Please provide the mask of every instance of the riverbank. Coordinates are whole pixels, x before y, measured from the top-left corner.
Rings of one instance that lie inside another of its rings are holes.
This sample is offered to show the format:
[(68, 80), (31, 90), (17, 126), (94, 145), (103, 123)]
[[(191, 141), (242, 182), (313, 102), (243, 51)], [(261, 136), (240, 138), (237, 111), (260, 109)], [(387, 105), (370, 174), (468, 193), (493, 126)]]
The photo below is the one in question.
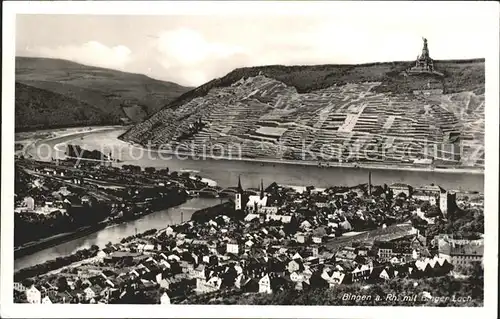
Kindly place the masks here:
[[(64, 129), (52, 130), (47, 130), (23, 132), (16, 132), (15, 137), (15, 143), (22, 144), (24, 145), (23, 149), (18, 154), (28, 157), (31, 149), (36, 148), (38, 144), (42, 142), (47, 143), (60, 139), (71, 138), (68, 140), (73, 140), (85, 136), (89, 134), (119, 130), (124, 129), (124, 126), (103, 126), (81, 127), (73, 127)], [(40, 154), (34, 153), (40, 161)], [(51, 154), (49, 158), (54, 157)]]
[(43, 238), (39, 240), (30, 242), (14, 248), (14, 259), (35, 253), (45, 249), (53, 247), (91, 234), (111, 226), (115, 226), (120, 224), (137, 220), (151, 214), (167, 209), (179, 206), (185, 203), (189, 197), (187, 197), (179, 202), (171, 203), (169, 205), (162, 207), (157, 206), (154, 210), (145, 210), (142, 214), (129, 217), (118, 218), (101, 222), (95, 225), (81, 227), (74, 231), (55, 235), (47, 238)]
[(190, 220), (194, 212), (200, 211), (215, 206), (220, 205), (220, 200), (210, 199), (191, 198), (183, 204), (142, 216), (142, 218), (135, 220), (107, 226), (103, 229), (89, 234), (79, 233), (76, 237), (69, 241), (23, 257), (14, 259), (14, 270), (16, 274), (25, 273), (30, 269), (37, 269), (48, 263), (54, 262), (57, 260), (68, 258), (81, 250), (87, 250), (94, 246), (103, 248), (108, 242), (117, 243), (125, 238), (146, 232), (152, 229), (165, 229), (170, 225), (175, 225)]
[(332, 162), (324, 163), (319, 161), (305, 160), (292, 160), (272, 158), (253, 158), (234, 156), (218, 156), (203, 154), (198, 154), (191, 152), (177, 152), (165, 150), (153, 149), (148, 149), (138, 144), (122, 140), (134, 148), (159, 154), (158, 159), (165, 159), (165, 155), (175, 157), (181, 160), (185, 159), (194, 160), (204, 160), (208, 159), (213, 160), (238, 161), (266, 164), (283, 164), (290, 165), (311, 166), (323, 168), (349, 168), (362, 169), (385, 170), (405, 171), (426, 172), (465, 174), (471, 174), (484, 175), (484, 169), (476, 167), (461, 167), (447, 168), (439, 167), (419, 166), (400, 164), (362, 163), (346, 163)]
[(98, 231), (103, 229), (107, 227), (106, 223), (102, 223), (92, 226), (86, 226), (79, 228), (73, 232), (69, 232), (55, 235), (50, 237), (41, 239), (37, 241), (30, 242), (14, 248), (14, 259), (22, 257), (35, 253), (44, 249), (47, 249), (72, 240), (80, 238)]

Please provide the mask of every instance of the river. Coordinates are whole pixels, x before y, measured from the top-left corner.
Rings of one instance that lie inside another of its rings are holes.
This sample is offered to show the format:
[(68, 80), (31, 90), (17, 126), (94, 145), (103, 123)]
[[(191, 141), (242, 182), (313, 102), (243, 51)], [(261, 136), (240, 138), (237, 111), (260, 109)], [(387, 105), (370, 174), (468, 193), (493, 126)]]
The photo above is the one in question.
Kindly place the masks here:
[(167, 227), (169, 225), (177, 224), (181, 222), (181, 215), (184, 221), (189, 220), (192, 214), (197, 210), (215, 205), (221, 203), (221, 199), (192, 198), (182, 205), (152, 213), (136, 220), (120, 224), (109, 226), (104, 229), (88, 235), (42, 250), (38, 252), (15, 259), (14, 264), (14, 271), (41, 263), (59, 257), (69, 255), (80, 249), (87, 248), (95, 244), (102, 248), (109, 242), (115, 243), (121, 239), (153, 228), (160, 229)]
[(368, 181), (368, 172), (372, 171), (372, 181), (374, 185), (390, 184), (398, 182), (419, 186), (434, 183), (446, 189), (470, 191), (483, 191), (484, 185), (484, 174), (397, 170), (388, 169), (339, 167), (320, 167), (304, 165), (281, 163), (263, 163), (251, 161), (215, 159), (183, 159), (174, 157), (166, 160), (167, 154), (162, 158), (154, 151), (148, 152), (116, 138), (125, 130), (113, 128), (94, 132), (79, 133), (38, 142), (27, 152), (33, 155), (48, 159), (64, 155), (65, 143), (69, 142), (82, 145), (85, 149), (98, 149), (107, 155), (111, 152), (113, 157), (124, 161), (113, 165), (130, 164), (160, 168), (168, 167), (171, 171), (190, 170), (196, 171), (202, 177), (216, 181), (222, 187), (236, 186), (240, 174), (243, 187), (259, 187), (261, 178), (266, 185), (275, 182), (284, 185), (292, 185), (326, 187), (334, 185), (341, 186), (354, 186)]
[[(77, 133), (36, 142), (26, 151), (31, 155), (48, 159), (63, 156), (66, 142), (78, 144), (87, 149), (97, 149), (108, 155), (111, 151), (113, 158), (119, 158), (124, 161), (113, 165), (130, 164), (160, 168), (168, 167), (171, 171), (192, 170), (202, 177), (217, 182), (221, 187), (236, 186), (239, 175), (244, 188), (259, 187), (261, 179), (265, 185), (275, 182), (284, 185), (327, 187), (334, 185), (354, 186), (368, 181), (368, 171), (372, 172), (372, 184), (379, 185), (400, 182), (416, 186), (434, 183), (446, 189), (470, 191), (484, 191), (484, 175), (425, 171), (411, 171), (384, 169), (346, 168), (334, 167), (324, 168), (313, 166), (278, 163), (264, 163), (248, 161), (207, 159), (202, 160), (171, 158), (173, 159), (162, 159), (154, 152), (145, 152), (141, 149), (119, 140), (116, 138), (125, 130), (113, 128), (92, 132)], [(189, 219), (194, 210), (218, 204), (220, 200), (201, 199), (197, 198), (177, 207), (151, 214), (141, 219), (105, 229), (95, 233), (15, 260), (16, 270), (72, 253), (77, 250), (95, 244), (101, 247), (110, 241), (114, 242), (135, 233), (135, 228), (140, 232), (152, 228), (161, 228), (180, 221), (180, 210), (185, 211), (184, 218)]]

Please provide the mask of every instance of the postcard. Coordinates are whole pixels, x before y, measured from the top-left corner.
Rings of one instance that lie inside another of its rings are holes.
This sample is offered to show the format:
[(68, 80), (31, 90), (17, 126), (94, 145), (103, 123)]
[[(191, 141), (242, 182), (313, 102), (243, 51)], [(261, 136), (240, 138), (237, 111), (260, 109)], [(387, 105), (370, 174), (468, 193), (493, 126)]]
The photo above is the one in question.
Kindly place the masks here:
[(495, 2), (350, 2), (279, 1), (217, 2), (18, 1), (5, 3), (3, 16), (1, 312), (6, 317), (288, 317), (495, 317), (497, 302), (499, 67), (499, 5)]

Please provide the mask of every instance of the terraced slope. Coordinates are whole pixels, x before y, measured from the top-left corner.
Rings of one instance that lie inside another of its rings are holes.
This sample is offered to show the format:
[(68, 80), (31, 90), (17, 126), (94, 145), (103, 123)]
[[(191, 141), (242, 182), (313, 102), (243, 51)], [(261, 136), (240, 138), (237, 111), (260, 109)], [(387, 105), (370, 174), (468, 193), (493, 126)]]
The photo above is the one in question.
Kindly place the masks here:
[[(155, 147), (168, 143), (177, 150), (199, 152), (208, 149), (215, 155), (234, 156), (241, 152), (242, 157), (280, 158), (301, 160), (346, 161), (422, 162), (422, 158), (429, 157), (443, 164), (475, 166), (484, 166), (484, 155), (476, 152), (478, 146), (484, 146), (484, 63), (480, 61), (438, 62), (445, 77), (408, 76), (401, 72), (407, 66), (403, 63), (363, 65), (359, 66), (269, 67), (239, 69), (185, 94), (168, 106), (123, 134), (123, 139), (145, 145), (149, 143)], [(466, 156), (459, 157), (452, 150), (464, 147)]]
[[(53, 92), (71, 99), (94, 106), (113, 119), (113, 123), (120, 123), (120, 118), (127, 118), (134, 122), (139, 122), (151, 115), (164, 106), (190, 89), (173, 83), (156, 80), (143, 75), (128, 73), (102, 68), (84, 65), (65, 60), (41, 58), (21, 57), (16, 57), (16, 82), (40, 89)], [(36, 112), (32, 113), (36, 117)]]

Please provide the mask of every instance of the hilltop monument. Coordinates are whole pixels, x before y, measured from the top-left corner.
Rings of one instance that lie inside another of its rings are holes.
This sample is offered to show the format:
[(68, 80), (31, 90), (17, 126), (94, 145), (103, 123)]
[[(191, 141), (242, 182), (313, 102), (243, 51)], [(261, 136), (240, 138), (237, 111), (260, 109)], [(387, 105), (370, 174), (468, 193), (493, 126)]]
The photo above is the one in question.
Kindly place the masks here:
[(442, 75), (442, 74), (436, 71), (435, 72), (433, 61), (429, 53), (428, 42), (426, 38), (423, 38), (423, 46), (421, 54), (418, 56), (414, 66), (407, 70), (408, 74), (412, 75), (414, 74), (429, 73), (438, 75)]

